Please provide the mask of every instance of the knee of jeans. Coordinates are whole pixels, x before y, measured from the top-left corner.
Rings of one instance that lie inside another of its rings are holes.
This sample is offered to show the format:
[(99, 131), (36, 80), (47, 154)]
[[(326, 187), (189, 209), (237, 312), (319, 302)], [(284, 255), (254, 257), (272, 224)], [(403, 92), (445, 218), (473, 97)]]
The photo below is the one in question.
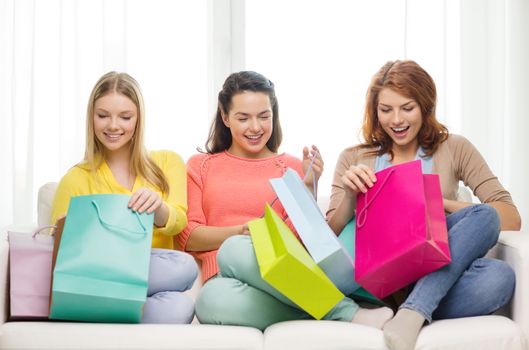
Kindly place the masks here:
[(201, 323), (210, 324), (223, 324), (223, 320), (226, 316), (231, 314), (235, 310), (232, 310), (227, 301), (231, 299), (228, 296), (229, 290), (233, 287), (233, 283), (236, 280), (218, 277), (207, 282), (202, 288), (196, 300), (195, 310), (197, 318)]
[(231, 266), (235, 260), (239, 258), (242, 252), (249, 248), (253, 249), (251, 240), (250, 236), (244, 235), (235, 235), (225, 240), (220, 247), (217, 254), (217, 262), (220, 270), (223, 271), (223, 267)]
[(198, 266), (194, 257), (189, 254), (185, 253), (182, 253), (186, 255), (182, 258), (182, 263), (186, 268), (188, 272), (186, 281), (185, 282), (189, 289), (193, 285), (198, 275)]
[(514, 270), (505, 262), (500, 260), (484, 258), (487, 262), (486, 278), (482, 279), (483, 285), (474, 285), (473, 291), (477, 294), (474, 296), (475, 300), (480, 300), (488, 304), (491, 308), (490, 313), (495, 311), (509, 302), (514, 292), (516, 281)]
[(495, 275), (496, 280), (492, 283), (498, 288), (497, 292), (501, 297), (500, 303), (500, 307), (508, 303), (513, 296), (516, 284), (516, 277), (514, 271), (510, 265), (503, 261), (495, 260)]
[(495, 245), (498, 239), (500, 231), (500, 219), (496, 209), (491, 206), (487, 204), (479, 204), (472, 207), (476, 217), (476, 223), (481, 223), (483, 230), (479, 232), (480, 238), (488, 242), (491, 247)]

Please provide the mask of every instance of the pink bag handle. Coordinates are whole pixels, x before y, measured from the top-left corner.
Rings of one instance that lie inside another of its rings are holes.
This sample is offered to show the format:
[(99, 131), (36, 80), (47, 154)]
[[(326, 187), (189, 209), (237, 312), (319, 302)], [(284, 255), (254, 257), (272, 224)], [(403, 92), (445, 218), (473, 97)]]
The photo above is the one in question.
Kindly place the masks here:
[[(37, 234), (41, 234), (42, 231), (48, 229), (55, 229), (58, 227), (55, 225), (46, 225), (38, 228), (32, 233), (32, 238), (36, 238)], [(49, 235), (52, 236), (53, 236), (53, 233)]]
[(367, 218), (367, 210), (374, 200), (378, 195), (387, 181), (390, 177), (395, 171), (395, 169), (391, 169), (388, 174), (385, 178), (380, 186), (371, 199), (367, 203), (367, 192), (364, 196), (365, 207), (364, 205), (364, 207), (357, 216), (357, 225), (360, 229), (364, 225)]

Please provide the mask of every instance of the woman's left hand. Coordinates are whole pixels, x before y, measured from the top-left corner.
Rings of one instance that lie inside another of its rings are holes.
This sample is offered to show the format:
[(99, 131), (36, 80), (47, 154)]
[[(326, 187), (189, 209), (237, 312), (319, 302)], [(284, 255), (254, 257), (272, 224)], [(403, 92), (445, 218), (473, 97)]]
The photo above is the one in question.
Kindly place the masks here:
[(159, 194), (151, 189), (143, 187), (134, 192), (128, 204), (128, 207), (135, 211), (139, 213), (147, 212), (148, 215), (156, 211), (162, 207), (163, 201)]
[[(304, 181), (305, 185), (312, 190), (313, 182), (313, 177), (316, 176), (316, 183), (317, 183), (323, 171), (324, 163), (321, 154), (316, 146), (312, 145), (311, 149), (304, 147), (303, 152), (303, 171), (306, 175)], [(315, 158), (312, 164), (312, 171), (309, 167), (312, 161), (313, 156)]]

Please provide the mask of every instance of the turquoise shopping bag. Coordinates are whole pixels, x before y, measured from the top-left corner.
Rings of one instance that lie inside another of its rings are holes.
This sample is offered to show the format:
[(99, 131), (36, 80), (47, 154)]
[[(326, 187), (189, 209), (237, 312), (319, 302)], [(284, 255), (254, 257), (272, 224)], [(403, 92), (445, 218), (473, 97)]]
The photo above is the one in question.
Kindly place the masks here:
[(54, 319), (100, 322), (115, 322), (138, 323), (141, 319), (143, 306), (146, 300), (151, 246), (152, 242), (153, 214), (139, 214), (126, 207), (131, 196), (110, 194), (72, 197), (63, 230), (53, 274), (52, 297), (49, 318)]
[[(344, 228), (338, 237), (340, 241), (354, 261), (355, 257), (355, 248), (356, 226), (356, 221), (354, 217)], [(374, 296), (363, 288), (359, 286), (353, 293), (348, 296), (357, 301), (365, 301), (369, 302), (373, 304), (381, 305), (385, 305), (384, 302)]]

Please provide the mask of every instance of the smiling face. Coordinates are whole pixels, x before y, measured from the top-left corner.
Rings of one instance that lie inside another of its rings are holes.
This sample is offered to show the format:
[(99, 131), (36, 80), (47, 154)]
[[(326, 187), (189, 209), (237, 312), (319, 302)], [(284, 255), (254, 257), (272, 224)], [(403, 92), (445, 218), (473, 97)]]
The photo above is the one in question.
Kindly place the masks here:
[(231, 100), (231, 107), (227, 115), (223, 112), (223, 122), (230, 130), (232, 138), (232, 143), (228, 150), (232, 154), (240, 157), (249, 158), (263, 158), (271, 156), (274, 154), (266, 145), (272, 134), (273, 128), (273, 113), (269, 97), (266, 93), (258, 92), (244, 91), (233, 96)]
[(125, 150), (130, 153), (129, 145), (134, 135), (138, 118), (138, 113), (136, 105), (126, 96), (116, 92), (112, 92), (99, 98), (95, 101), (93, 121), (95, 135), (97, 139), (103, 146), (107, 154), (119, 152)]
[(383, 88), (379, 93), (377, 109), (378, 118), (380, 125), (393, 141), (392, 150), (395, 152), (415, 152), (418, 147), (418, 141), (417, 136), (422, 126), (422, 115), (421, 110), (418, 104), (414, 99), (406, 97), (388, 88)]

